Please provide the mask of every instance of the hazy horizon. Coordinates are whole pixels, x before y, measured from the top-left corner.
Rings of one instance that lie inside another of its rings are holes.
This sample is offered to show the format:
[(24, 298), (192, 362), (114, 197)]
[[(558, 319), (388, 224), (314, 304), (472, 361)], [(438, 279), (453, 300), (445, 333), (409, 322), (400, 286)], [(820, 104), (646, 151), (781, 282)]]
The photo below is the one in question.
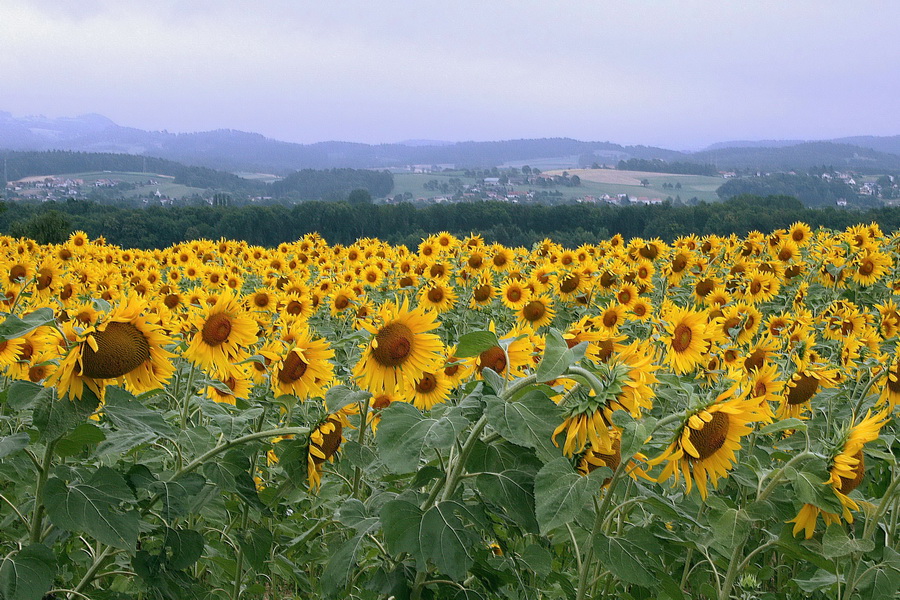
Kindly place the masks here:
[(892, 30), (900, 19), (900, 3), (871, 0), (848, 5), (803, 0), (785, 5), (769, 1), (737, 6), (694, 1), (540, 3), (394, 2), (387, 8), (353, 0), (304, 6), (291, 2), (200, 1), (189, 3), (167, 0), (148, 5), (125, 1), (6, 0), (0, 8), (0, 68), (8, 85), (0, 109), (18, 116), (72, 117), (90, 113), (102, 114), (122, 126), (175, 133), (228, 129), (259, 133), (271, 139), (306, 144), (331, 140), (377, 144), (409, 140), (484, 141), (558, 137), (695, 151), (717, 142), (748, 140), (819, 140), (861, 135), (890, 136), (900, 134), (900, 113), (895, 109), (900, 86), (889, 65), (900, 64), (900, 49)]

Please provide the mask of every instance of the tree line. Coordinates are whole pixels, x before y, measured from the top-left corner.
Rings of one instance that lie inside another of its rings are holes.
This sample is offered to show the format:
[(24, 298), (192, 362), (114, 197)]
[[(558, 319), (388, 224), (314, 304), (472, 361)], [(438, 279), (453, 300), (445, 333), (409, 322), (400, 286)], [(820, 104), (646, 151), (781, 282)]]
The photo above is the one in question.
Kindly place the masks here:
[(804, 174), (774, 173), (758, 177), (743, 177), (730, 179), (717, 189), (717, 195), (724, 199), (745, 194), (761, 196), (782, 195), (795, 197), (808, 207), (834, 206), (841, 199), (851, 206), (873, 205), (877, 203), (867, 198), (861, 198), (851, 186), (839, 179), (825, 179), (816, 176)]
[(689, 234), (743, 235), (753, 230), (767, 232), (799, 221), (840, 230), (857, 223), (878, 222), (884, 230), (900, 229), (900, 208), (881, 208), (863, 211), (806, 208), (798, 199), (784, 196), (740, 196), (721, 203), (701, 203), (695, 206), (653, 205), (625, 206), (576, 204), (551, 206), (486, 202), (430, 205), (420, 209), (408, 203), (392, 205), (318, 201), (287, 205), (152, 207), (141, 209), (107, 206), (79, 200), (63, 202), (27, 203), (17, 202), (14, 209), (0, 212), (0, 233), (29, 237), (43, 243), (64, 241), (72, 230), (84, 230), (92, 237), (103, 236), (108, 242), (128, 247), (157, 248), (192, 239), (237, 239), (269, 247), (317, 232), (330, 242), (348, 244), (361, 237), (376, 237), (394, 243), (416, 245), (425, 236), (445, 230), (459, 236), (481, 234), (486, 241), (525, 247), (547, 237), (569, 247), (596, 242), (617, 233), (627, 237), (661, 238), (667, 241)]
[(686, 162), (669, 162), (659, 159), (649, 159), (632, 158), (627, 160), (620, 160), (617, 164), (617, 170), (623, 170), (691, 175), (717, 176), (718, 172), (715, 166), (711, 164), (706, 164)]

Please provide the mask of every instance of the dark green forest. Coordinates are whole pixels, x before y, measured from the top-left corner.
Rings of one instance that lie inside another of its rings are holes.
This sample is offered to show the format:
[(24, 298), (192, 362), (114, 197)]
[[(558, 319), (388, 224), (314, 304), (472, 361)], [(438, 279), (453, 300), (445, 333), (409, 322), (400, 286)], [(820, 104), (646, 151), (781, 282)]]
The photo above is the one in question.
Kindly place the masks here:
[(746, 194), (760, 196), (783, 195), (795, 197), (808, 207), (834, 206), (838, 200), (846, 200), (849, 206), (864, 206), (873, 207), (878, 204), (874, 199), (861, 197), (846, 183), (838, 179), (827, 180), (811, 175), (799, 174), (775, 173), (759, 177), (732, 178), (725, 182), (716, 192), (719, 197), (725, 199)]
[(351, 243), (359, 237), (376, 237), (395, 243), (414, 245), (428, 235), (445, 230), (459, 236), (479, 233), (488, 241), (514, 246), (528, 246), (546, 237), (570, 247), (592, 243), (617, 233), (627, 237), (659, 237), (669, 242), (678, 236), (693, 234), (743, 235), (752, 230), (767, 232), (799, 221), (840, 230), (856, 223), (878, 222), (886, 231), (900, 228), (900, 208), (882, 208), (864, 211), (807, 208), (796, 198), (780, 196), (741, 196), (724, 202), (682, 207), (669, 204), (643, 206), (567, 205), (555, 206), (523, 205), (495, 202), (433, 205), (418, 209), (410, 204), (382, 205), (316, 201), (292, 205), (120, 208), (80, 201), (4, 204), (0, 219), (0, 233), (30, 237), (42, 243), (63, 241), (70, 231), (81, 229), (92, 237), (103, 236), (108, 242), (127, 247), (158, 248), (195, 238), (227, 238), (270, 247), (317, 231), (330, 243)]
[(705, 164), (686, 162), (669, 162), (659, 159), (652, 159), (652, 160), (636, 158), (632, 158), (627, 160), (620, 160), (617, 165), (617, 170), (624, 170), (691, 175), (717, 176), (718, 172), (715, 166), (711, 164)]

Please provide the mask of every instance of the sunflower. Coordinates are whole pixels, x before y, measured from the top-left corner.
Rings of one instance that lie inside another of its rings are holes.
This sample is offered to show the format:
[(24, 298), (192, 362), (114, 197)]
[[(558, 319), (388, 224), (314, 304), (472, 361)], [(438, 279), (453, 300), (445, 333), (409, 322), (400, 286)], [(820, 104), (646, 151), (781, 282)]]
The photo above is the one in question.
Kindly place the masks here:
[(850, 271), (851, 278), (862, 286), (868, 286), (874, 284), (886, 274), (894, 264), (889, 254), (875, 250), (869, 250), (860, 254), (854, 261), (855, 268)]
[(247, 367), (242, 365), (230, 365), (228, 370), (225, 374), (220, 374), (218, 381), (207, 386), (204, 391), (205, 395), (209, 398), (217, 402), (235, 405), (237, 399), (248, 399), (252, 386), (252, 381)]
[(752, 431), (751, 423), (762, 420), (758, 401), (743, 394), (734, 397), (735, 387), (719, 395), (713, 403), (691, 415), (676, 433), (675, 438), (662, 454), (647, 464), (654, 465), (667, 461), (657, 480), (661, 482), (674, 477), (676, 484), (680, 475), (684, 476), (688, 494), (695, 482), (701, 496), (705, 501), (708, 495), (707, 482), (717, 489), (719, 479), (726, 476), (736, 461), (736, 453), (741, 447), (741, 439)]
[(873, 441), (879, 437), (881, 427), (888, 421), (888, 413), (880, 412), (873, 415), (870, 410), (864, 419), (851, 428), (844, 434), (842, 443), (837, 445), (830, 461), (829, 478), (825, 483), (830, 485), (842, 508), (841, 514), (831, 513), (810, 504), (804, 504), (795, 518), (787, 522), (794, 523), (793, 533), (796, 537), (803, 530), (806, 539), (811, 539), (820, 513), (826, 525), (840, 522), (842, 517), (848, 523), (855, 521), (851, 510), (859, 510), (858, 504), (848, 495), (861, 484), (865, 473), (865, 463), (863, 450), (866, 443)]
[(411, 395), (409, 401), (417, 408), (421, 410), (429, 410), (437, 404), (445, 402), (449, 396), (453, 387), (451, 381), (444, 374), (441, 368), (432, 373), (427, 372), (423, 373), (422, 377), (417, 379), (411, 389)]
[(612, 302), (601, 310), (594, 322), (603, 332), (610, 334), (614, 334), (618, 331), (619, 327), (625, 323), (628, 309), (623, 305)]
[(321, 485), (322, 464), (327, 461), (332, 461), (343, 440), (343, 425), (340, 419), (332, 414), (310, 434), (307, 456), (307, 479), (310, 490), (316, 491)]
[(278, 395), (293, 395), (302, 400), (312, 397), (325, 397), (324, 387), (330, 383), (334, 375), (334, 367), (330, 361), (334, 356), (334, 352), (329, 346), (326, 340), (321, 339), (315, 340), (307, 329), (295, 326), (291, 328), (293, 333), (291, 341), (287, 346), (284, 353), (272, 366), (272, 385)]
[(472, 359), (462, 359), (455, 356), (456, 347), (454, 346), (447, 349), (447, 356), (444, 368), (442, 370), (443, 376), (448, 379), (453, 386), (458, 385), (471, 374), (474, 369), (474, 363)]
[(44, 385), (57, 387), (60, 396), (68, 395), (72, 398), (82, 398), (85, 384), (95, 395), (102, 399), (107, 382), (124, 380), (127, 390), (137, 394), (163, 387), (174, 372), (174, 367), (170, 360), (175, 356), (163, 348), (173, 341), (162, 332), (161, 328), (142, 315), (145, 305), (136, 295), (132, 295), (126, 302), (116, 307), (96, 324), (86, 328), (79, 334), (54, 373), (45, 380)]
[[(475, 364), (476, 372), (480, 378), (484, 368), (489, 368), (504, 377), (508, 375), (523, 376), (525, 368), (533, 364), (534, 339), (529, 330), (515, 327), (501, 339), (504, 345), (490, 347), (480, 353), (476, 359)], [(495, 326), (492, 321), (489, 325), (489, 331), (495, 331)]]
[(799, 368), (786, 383), (786, 388), (781, 398), (781, 403), (775, 416), (780, 420), (791, 417), (796, 418), (803, 418), (805, 412), (810, 406), (810, 402), (820, 389), (835, 387), (840, 382), (840, 375), (837, 369), (829, 369), (823, 366), (814, 365), (810, 364)]
[(676, 374), (684, 374), (694, 369), (702, 360), (709, 347), (709, 339), (707, 335), (707, 320), (704, 313), (690, 310), (671, 305), (662, 319), (666, 322), (665, 330), (668, 335), (663, 337), (667, 351), (666, 362), (671, 365)]
[(501, 302), (508, 308), (515, 311), (519, 310), (530, 301), (531, 292), (527, 287), (524, 282), (507, 278), (500, 287), (500, 294)]
[[(612, 441), (611, 448), (604, 451), (588, 448), (580, 458), (577, 465), (577, 470), (586, 476), (600, 467), (608, 467), (614, 471), (618, 468), (621, 462), (621, 434), (612, 428), (609, 433)], [(641, 463), (646, 462), (647, 458), (643, 453), (635, 453), (625, 468), (625, 473), (634, 479), (639, 477), (650, 481), (654, 481), (647, 473)], [(602, 482), (604, 486), (610, 482), (611, 476)]]
[(205, 369), (215, 372), (224, 372), (231, 363), (236, 362), (244, 353), (246, 347), (257, 342), (257, 325), (253, 318), (245, 312), (234, 293), (228, 290), (222, 293), (211, 306), (200, 312), (191, 320), (191, 324), (196, 331), (183, 354), (185, 358)]
[(549, 324), (555, 315), (551, 298), (547, 295), (533, 296), (525, 305), (521, 307), (517, 313), (518, 321), (520, 325), (529, 327), (535, 330)]
[(420, 305), (430, 310), (434, 310), (438, 313), (442, 313), (451, 309), (455, 304), (457, 297), (453, 287), (440, 280), (431, 280), (420, 291), (418, 295)]
[[(878, 400), (879, 405), (886, 403), (892, 409), (900, 404), (900, 358), (894, 357), (882, 377), (882, 383), (883, 387)], [(0, 361), (1, 366), (3, 361)]]
[(475, 309), (491, 304), (495, 296), (496, 290), (489, 280), (482, 280), (480, 279), (475, 281), (475, 283), (472, 289), (472, 296), (468, 307)]
[(379, 310), (375, 323), (363, 323), (362, 327), (373, 335), (369, 343), (363, 346), (362, 355), (353, 370), (353, 375), (361, 387), (375, 394), (402, 392), (413, 386), (426, 372), (434, 372), (441, 367), (443, 346), (438, 335), (429, 332), (440, 327), (435, 314), (420, 307), (410, 309), (408, 298), (404, 298), (401, 304), (391, 301), (386, 302)]

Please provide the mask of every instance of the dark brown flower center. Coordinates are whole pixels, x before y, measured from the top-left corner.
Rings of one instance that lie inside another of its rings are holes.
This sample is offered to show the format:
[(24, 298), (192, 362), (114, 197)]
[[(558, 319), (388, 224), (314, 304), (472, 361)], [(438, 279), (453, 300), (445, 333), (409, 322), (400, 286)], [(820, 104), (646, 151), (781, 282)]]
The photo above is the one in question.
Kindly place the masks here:
[(408, 357), (412, 348), (413, 340), (413, 333), (407, 326), (398, 322), (385, 325), (377, 334), (372, 351), (373, 358), (381, 365), (387, 367), (396, 367), (402, 365)]
[(429, 290), (427, 296), (429, 301), (435, 303), (439, 303), (443, 301), (444, 297), (444, 291), (439, 287), (434, 287)]
[(430, 373), (425, 373), (420, 380), (418, 380), (415, 387), (418, 393), (429, 393), (436, 389), (437, 385), (437, 381), (434, 375)]
[(522, 291), (517, 288), (512, 288), (508, 290), (506, 295), (508, 300), (512, 302), (517, 302), (521, 299), (522, 295)]
[(334, 306), (339, 310), (344, 310), (349, 306), (350, 302), (349, 298), (343, 294), (338, 294), (334, 301)]
[(473, 296), (475, 300), (481, 302), (485, 301), (489, 299), (492, 291), (491, 287), (488, 283), (475, 288), (473, 292)]
[(308, 364), (295, 352), (290, 352), (284, 360), (282, 368), (278, 375), (279, 381), (286, 384), (290, 384), (301, 379), (307, 370)]
[(702, 298), (706, 296), (713, 291), (715, 286), (715, 282), (711, 279), (707, 278), (696, 283), (695, 288), (695, 292), (697, 296)]
[(231, 319), (225, 313), (217, 313), (210, 316), (203, 325), (201, 333), (202, 339), (207, 345), (213, 346), (217, 346), (227, 342), (232, 329)]
[(530, 322), (535, 322), (543, 318), (546, 313), (546, 308), (542, 302), (538, 301), (531, 301), (523, 308), (523, 317)]
[(573, 273), (561, 281), (560, 286), (560, 291), (563, 293), (570, 293), (576, 290), (580, 281), (580, 277), (577, 273)]
[(787, 399), (787, 403), (791, 405), (798, 405), (808, 401), (814, 396), (818, 389), (820, 380), (814, 376), (803, 374), (794, 375), (795, 386), (789, 388)]
[(672, 348), (677, 352), (684, 352), (689, 348), (693, 337), (693, 333), (691, 329), (688, 325), (681, 323), (674, 329), (672, 340)]
[(17, 264), (11, 268), (9, 272), (11, 281), (15, 281), (22, 278), (26, 277), (26, 270), (24, 266)]
[(493, 346), (479, 355), (478, 367), (479, 371), (486, 367), (491, 369), (498, 373), (502, 373), (507, 365), (507, 360), (504, 351), (498, 346)]
[(130, 372), (150, 359), (150, 348), (148, 340), (136, 326), (130, 323), (113, 322), (108, 324), (104, 331), (98, 331), (91, 334), (97, 345), (97, 352), (89, 345), (85, 343), (82, 359), (82, 375), (96, 379), (106, 379), (120, 377)]
[(270, 296), (265, 292), (260, 292), (254, 295), (253, 300), (255, 305), (260, 308), (264, 308), (269, 305), (270, 300)]
[(708, 458), (715, 454), (724, 444), (726, 440), (730, 422), (729, 416), (725, 413), (720, 411), (712, 413), (712, 419), (707, 423), (705, 423), (703, 429), (698, 430), (694, 429), (690, 430), (689, 440), (699, 454), (699, 459), (688, 455), (693, 460), (703, 460)]
[(324, 459), (314, 454), (312, 455), (313, 461), (317, 465), (322, 463), (329, 458), (334, 455), (340, 446), (342, 438), (342, 424), (337, 420), (333, 418), (329, 418), (327, 423), (331, 423), (335, 426), (331, 432), (322, 434), (323, 439), (322, 443), (317, 445), (324, 455)]

